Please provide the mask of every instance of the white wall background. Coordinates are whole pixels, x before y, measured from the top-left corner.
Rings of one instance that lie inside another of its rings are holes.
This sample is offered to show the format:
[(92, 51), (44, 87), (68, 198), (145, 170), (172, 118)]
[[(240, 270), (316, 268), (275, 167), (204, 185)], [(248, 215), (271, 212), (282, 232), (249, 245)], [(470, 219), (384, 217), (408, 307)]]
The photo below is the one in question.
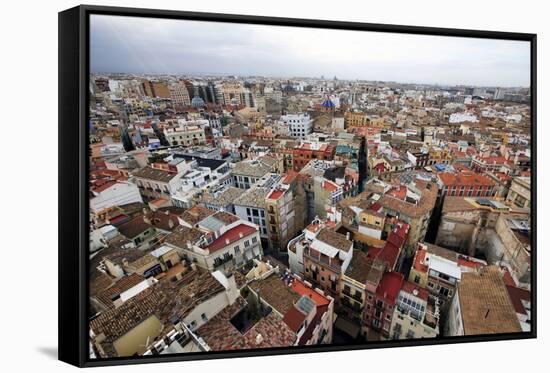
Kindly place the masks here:
[[(57, 12), (79, 4), (75, 1), (39, 2), (8, 0), (3, 3), (1, 14), (1, 117), (3, 145), (0, 167), (2, 180), (0, 184), (2, 241), (2, 278), (0, 308), (2, 324), (0, 367), (2, 371), (68, 371), (74, 368), (56, 361), (57, 325), (57, 161)], [(550, 154), (547, 147), (550, 141), (547, 104), (549, 100), (550, 80), (546, 68), (550, 60), (550, 30), (547, 7), (543, 1), (492, 1), (464, 0), (457, 2), (396, 0), (388, 1), (298, 1), (294, 0), (248, 1), (243, 0), (175, 1), (90, 1), (96, 4), (259, 15), (340, 20), (379, 23), (494, 30), (539, 33), (538, 82), (539, 99), (538, 132), (539, 193), (538, 210), (542, 212), (550, 210), (548, 194)], [(548, 360), (548, 331), (547, 294), (548, 272), (543, 273), (549, 257), (545, 243), (550, 241), (550, 230), (546, 228), (545, 217), (539, 215), (539, 340), (463, 344), (379, 350), (252, 358), (164, 364), (160, 366), (138, 366), (109, 368), (121, 372), (145, 372), (152, 368), (175, 372), (184, 369), (203, 372), (261, 369), (265, 372), (274, 372), (313, 369), (327, 371), (390, 371), (410, 368), (428, 371), (461, 372), (468, 370), (506, 372), (541, 371)]]

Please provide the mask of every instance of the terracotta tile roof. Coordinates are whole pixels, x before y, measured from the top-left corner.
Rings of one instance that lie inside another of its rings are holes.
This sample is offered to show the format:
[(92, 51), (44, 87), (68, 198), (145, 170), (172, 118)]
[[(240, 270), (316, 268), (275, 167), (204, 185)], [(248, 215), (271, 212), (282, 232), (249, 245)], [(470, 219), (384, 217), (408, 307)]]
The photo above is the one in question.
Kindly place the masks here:
[(233, 316), (243, 308), (246, 304), (245, 300), (240, 296), (233, 305), (226, 308), (200, 328), (195, 332), (202, 337), (213, 351), (221, 351), (260, 348), (281, 347), (287, 347), (293, 345), (296, 339), (296, 335), (284, 321), (273, 312), (261, 319), (253, 326), (243, 334), (237, 330), (230, 321)]
[(178, 215), (172, 213), (168, 210), (162, 211), (159, 210), (155, 211), (151, 211), (147, 212), (145, 216), (150, 221), (150, 225), (156, 228), (166, 231), (171, 231), (179, 225)]
[(293, 307), (284, 315), (283, 320), (290, 328), (290, 329), (296, 333), (301, 329), (301, 327), (307, 316), (296, 308), (294, 307)]
[(458, 173), (439, 173), (438, 177), (445, 186), (494, 186), (495, 184), (491, 179), (483, 175), (472, 172), (460, 172)]
[(97, 181), (93, 183), (92, 187), (92, 191), (96, 193), (100, 193), (103, 191), (104, 191), (117, 184), (117, 182), (115, 181), (97, 182)]
[(176, 173), (151, 167), (147, 166), (133, 173), (133, 176), (136, 177), (166, 183), (173, 179), (177, 175)]
[(96, 267), (92, 267), (94, 268), (90, 272), (89, 283), (89, 288), (90, 296), (94, 296), (100, 293), (114, 284), (114, 280), (107, 274), (96, 269)]
[(212, 297), (225, 289), (210, 273), (204, 270), (198, 269), (184, 275), (180, 281), (174, 282), (168, 281), (160, 282), (135, 296), (124, 303), (120, 307), (111, 309), (102, 313), (96, 318), (90, 322), (90, 327), (96, 335), (103, 333), (106, 337), (102, 344), (111, 358), (117, 356), (112, 343), (146, 319), (154, 315), (164, 325), (160, 335), (170, 328), (174, 320), (182, 320), (199, 304)]
[(256, 281), (249, 284), (250, 288), (254, 291), (269, 304), (282, 315), (284, 315), (291, 309), (301, 296), (301, 295), (289, 287), (280, 279), (278, 275), (272, 275), (262, 280)]
[(119, 280), (112, 286), (104, 290), (97, 294), (94, 298), (99, 302), (106, 308), (110, 308), (114, 307), (113, 301), (112, 297), (119, 295), (125, 291), (131, 288), (145, 280), (143, 276), (136, 274), (131, 274), (123, 277)]
[(444, 213), (475, 210), (479, 208), (472, 203), (463, 197), (446, 196), (444, 202), (442, 212)]
[(179, 248), (187, 249), (187, 242), (190, 242), (191, 244), (195, 244), (202, 238), (204, 234), (199, 230), (195, 228), (190, 228), (186, 226), (180, 225), (175, 228), (169, 235), (167, 235), (164, 242), (172, 245)]
[(138, 236), (145, 231), (151, 228), (151, 225), (145, 222), (143, 215), (140, 215), (123, 224), (118, 227), (118, 231), (127, 238), (132, 239)]
[(340, 250), (347, 252), (352, 248), (352, 241), (348, 240), (345, 235), (338, 233), (333, 230), (328, 228), (323, 228), (318, 234), (316, 238), (317, 239)]
[(245, 224), (241, 224), (227, 231), (216, 239), (211, 244), (206, 247), (211, 254), (223, 248), (228, 246), (241, 239), (254, 234), (259, 231), (258, 229)]
[(149, 288), (129, 300), (118, 308), (114, 308), (103, 313), (96, 318), (90, 321), (90, 327), (96, 335), (103, 333), (106, 338), (105, 342), (113, 342), (143, 321), (154, 314), (158, 304), (163, 300), (164, 294), (155, 291), (151, 288)]
[(345, 275), (360, 283), (364, 284), (368, 281), (373, 283), (378, 284), (383, 274), (385, 265), (372, 259), (365, 253), (359, 250), (354, 250), (352, 259), (345, 273)]
[(466, 272), (462, 274), (462, 278), (458, 285), (458, 293), (465, 336), (466, 335), (521, 332), (522, 330), (516, 315), (514, 307), (502, 278), (499, 268), (494, 266), (488, 266), (483, 268), (478, 272)]
[(377, 202), (386, 208), (405, 214), (410, 217), (416, 217), (424, 215), (431, 212), (433, 210), (437, 196), (438, 189), (436, 184), (420, 180), (416, 180), (415, 185), (421, 192), (420, 200), (416, 204), (407, 202), (399, 198), (397, 198), (384, 194)]
[(233, 223), (239, 220), (239, 217), (225, 211), (219, 211), (212, 215), (212, 216), (218, 220), (228, 225), (229, 224)]
[(217, 206), (224, 207), (233, 203), (235, 199), (241, 195), (243, 190), (232, 186), (229, 186), (223, 191), (215, 195), (211, 193), (204, 193), (201, 197), (201, 202), (206, 203)]
[(281, 182), (284, 184), (291, 184), (296, 178), (299, 174), (299, 173), (291, 169), (292, 170), (288, 170)]
[(207, 217), (213, 215), (216, 211), (207, 208), (199, 205), (195, 205), (180, 215), (180, 219), (191, 226), (194, 226)]

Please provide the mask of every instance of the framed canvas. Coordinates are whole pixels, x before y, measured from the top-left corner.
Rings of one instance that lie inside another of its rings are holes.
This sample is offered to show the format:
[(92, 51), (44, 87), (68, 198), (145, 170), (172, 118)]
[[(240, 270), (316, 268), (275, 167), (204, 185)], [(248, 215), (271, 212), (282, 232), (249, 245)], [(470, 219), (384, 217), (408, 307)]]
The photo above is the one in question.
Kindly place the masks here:
[(536, 35), (532, 34), (109, 7), (80, 6), (59, 13), (59, 359), (80, 367), (316, 352), (536, 338)]

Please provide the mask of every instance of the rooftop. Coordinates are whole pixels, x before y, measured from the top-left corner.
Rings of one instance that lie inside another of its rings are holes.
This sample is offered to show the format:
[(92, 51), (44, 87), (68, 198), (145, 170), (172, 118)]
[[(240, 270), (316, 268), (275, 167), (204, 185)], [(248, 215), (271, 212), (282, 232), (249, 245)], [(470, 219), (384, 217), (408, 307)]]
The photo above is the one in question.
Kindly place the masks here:
[(175, 246), (181, 248), (187, 248), (187, 242), (190, 242), (191, 244), (195, 244), (203, 237), (204, 233), (199, 230), (195, 228), (190, 228), (186, 226), (181, 225), (177, 227), (166, 237), (164, 242)]
[(347, 252), (353, 247), (353, 243), (350, 239), (349, 241), (346, 236), (340, 233), (338, 233), (331, 229), (327, 228), (323, 228), (316, 237), (316, 239), (325, 243), (337, 249)]
[(259, 178), (263, 177), (267, 173), (271, 172), (272, 168), (271, 166), (258, 160), (243, 160), (243, 161), (236, 163), (234, 167), (231, 171), (231, 174), (236, 175), (242, 175), (254, 177)]
[(464, 329), (464, 334), (468, 335), (502, 333), (513, 333), (522, 331), (514, 307), (502, 278), (499, 268), (494, 266), (488, 266), (483, 268), (478, 272), (467, 272), (463, 274), (462, 279), (458, 285), (458, 292), (462, 318)]
[(172, 180), (177, 175), (176, 173), (163, 170), (147, 166), (133, 173), (134, 178), (135, 177), (152, 180), (160, 182), (166, 183)]
[(204, 193), (201, 198), (201, 202), (207, 204), (221, 207), (225, 207), (233, 203), (235, 199), (239, 197), (243, 193), (242, 189), (237, 188), (232, 186), (229, 186), (222, 191), (218, 193)]
[(460, 186), (494, 186), (495, 184), (491, 179), (483, 175), (470, 171), (469, 172), (449, 173), (450, 172), (439, 173), (438, 177), (445, 186), (451, 186), (455, 185)]
[(369, 282), (377, 284), (380, 280), (384, 271), (385, 265), (380, 262), (372, 260), (367, 254), (359, 250), (354, 250), (352, 259), (345, 273), (346, 276), (362, 284)]
[(376, 292), (378, 297), (383, 298), (386, 302), (390, 304), (394, 304), (401, 289), (404, 277), (401, 273), (397, 272), (385, 272), (383, 275)]
[(195, 332), (202, 337), (213, 351), (242, 350), (242, 349), (284, 347), (293, 345), (296, 339), (296, 334), (282, 319), (272, 312), (268, 315), (262, 318), (253, 326), (243, 334), (230, 322), (231, 318), (237, 314), (246, 304), (245, 300), (241, 297), (231, 306), (227, 307)]
[(209, 245), (205, 248), (211, 253), (215, 252), (241, 239), (251, 235), (259, 231), (258, 229), (245, 224), (241, 224), (231, 229), (230, 229), (220, 236)]
[(265, 199), (271, 189), (264, 187), (257, 187), (257, 186), (247, 190), (239, 196), (234, 202), (235, 205), (254, 207), (260, 208), (264, 208), (265, 204)]
[(180, 215), (180, 219), (191, 226), (194, 226), (206, 218), (216, 213), (216, 211), (211, 210), (205, 207), (199, 205), (195, 205)]

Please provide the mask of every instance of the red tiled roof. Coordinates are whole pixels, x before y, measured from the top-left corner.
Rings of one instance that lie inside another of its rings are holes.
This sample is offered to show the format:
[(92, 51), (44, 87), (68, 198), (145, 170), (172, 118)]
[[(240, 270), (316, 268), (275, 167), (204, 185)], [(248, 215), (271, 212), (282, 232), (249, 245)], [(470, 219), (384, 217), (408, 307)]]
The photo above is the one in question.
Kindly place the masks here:
[(330, 300), (324, 296), (320, 294), (311, 288), (308, 287), (300, 281), (293, 281), (292, 285), (292, 289), (299, 294), (303, 296), (307, 296), (314, 301), (317, 307), (324, 306), (330, 304)]
[(384, 298), (387, 303), (394, 304), (397, 298), (398, 294), (401, 289), (404, 278), (403, 274), (396, 272), (385, 272), (383, 276), (377, 289), (377, 295), (382, 298)]
[(117, 184), (116, 181), (110, 181), (102, 182), (96, 181), (94, 187), (92, 188), (93, 192), (98, 193), (100, 193)]
[(482, 263), (470, 260), (467, 259), (461, 256), (459, 256), (457, 260), (457, 264), (460, 266), (475, 268), (483, 266), (483, 264)]
[(530, 302), (531, 297), (530, 292), (524, 289), (519, 288), (515, 286), (506, 285), (507, 290), (514, 307), (517, 313), (528, 314), (524, 306), (522, 301)]
[(293, 182), (299, 174), (299, 173), (293, 170), (288, 170), (283, 180), (282, 181), (283, 184), (289, 184)]
[(394, 269), (397, 263), (403, 245), (408, 237), (408, 233), (409, 225), (404, 223), (398, 223), (397, 227), (390, 233), (384, 247), (378, 249), (374, 248), (370, 248), (368, 254), (370, 258), (379, 260), (386, 263), (390, 269)]
[(427, 250), (423, 249), (418, 249), (414, 259), (413, 266), (414, 269), (421, 272), (427, 272), (429, 267), (424, 264), (424, 260), (427, 253)]
[(257, 229), (245, 224), (241, 224), (227, 231), (211, 243), (207, 248), (211, 254), (239, 240), (244, 237), (248, 236), (258, 231)]
[(276, 189), (272, 191), (268, 194), (267, 198), (270, 199), (276, 200), (280, 198), (284, 193), (285, 191), (281, 189)]
[(329, 180), (325, 180), (324, 183), (324, 189), (330, 192), (334, 192), (338, 190), (339, 186), (331, 181)]
[(376, 212), (380, 211), (380, 210), (382, 207), (382, 205), (376, 202), (372, 204), (369, 208), (369, 210), (371, 210)]
[(401, 200), (405, 200), (407, 193), (407, 187), (403, 185), (400, 185), (400, 186), (392, 188), (387, 194), (393, 197)]
[(461, 185), (470, 186), (478, 185), (485, 186), (493, 186), (495, 183), (489, 178), (483, 175), (472, 172), (461, 172), (459, 173), (439, 173), (438, 177), (445, 186)]
[(292, 308), (290, 308), (288, 312), (284, 315), (283, 320), (290, 328), (290, 329), (296, 333), (299, 331), (305, 319), (306, 319), (306, 315), (293, 306)]
[[(415, 296), (419, 298), (427, 301), (429, 296), (429, 292), (425, 289), (418, 286), (418, 285), (408, 281), (404, 281), (402, 287), (401, 291), (402, 290)], [(416, 295), (415, 293), (416, 290)]]
[(374, 260), (380, 253), (383, 249), (383, 247), (369, 247), (367, 254), (367, 257), (370, 259)]
[(477, 157), (475, 158), (476, 160), (486, 164), (505, 164), (508, 162), (507, 161), (504, 157), (500, 156), (491, 156), (487, 157)]

